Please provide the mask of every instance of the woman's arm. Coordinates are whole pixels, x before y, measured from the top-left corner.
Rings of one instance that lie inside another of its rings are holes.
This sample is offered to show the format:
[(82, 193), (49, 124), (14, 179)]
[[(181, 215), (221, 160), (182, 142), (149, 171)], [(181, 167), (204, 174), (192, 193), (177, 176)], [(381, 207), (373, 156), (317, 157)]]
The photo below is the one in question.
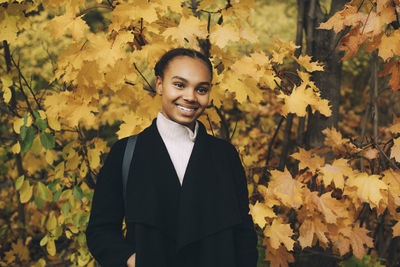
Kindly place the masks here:
[(247, 184), (246, 175), (239, 156), (235, 148), (232, 145), (232, 156), (234, 176), (235, 176), (237, 192), (239, 201), (240, 212), (242, 219), (242, 223), (236, 226), (234, 230), (235, 238), (235, 242), (237, 265), (239, 267), (256, 267), (257, 263), (258, 256), (257, 245), (257, 235), (255, 231), (252, 217), (249, 213), (249, 204)]
[(86, 232), (87, 245), (92, 254), (102, 267), (112, 267), (127, 266), (127, 261), (135, 252), (133, 246), (128, 243), (124, 238), (122, 232), (122, 222), (124, 215), (124, 203), (122, 191), (122, 185), (121, 172), (123, 155), (126, 142), (117, 141), (112, 147), (103, 166), (100, 171), (97, 180), (94, 192), (90, 217)]

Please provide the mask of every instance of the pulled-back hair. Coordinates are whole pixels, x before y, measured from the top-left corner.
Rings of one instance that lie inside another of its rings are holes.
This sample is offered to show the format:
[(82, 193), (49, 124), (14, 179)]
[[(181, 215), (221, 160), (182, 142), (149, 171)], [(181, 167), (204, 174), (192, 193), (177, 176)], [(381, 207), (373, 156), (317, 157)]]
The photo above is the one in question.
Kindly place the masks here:
[(212, 80), (213, 73), (212, 69), (212, 65), (209, 59), (203, 54), (202, 53), (192, 49), (182, 48), (178, 48), (170, 50), (164, 54), (156, 64), (154, 69), (155, 73), (156, 76), (160, 76), (162, 79), (164, 76), (164, 72), (170, 61), (174, 58), (178, 56), (187, 56), (193, 58), (198, 58), (202, 60), (208, 67), (210, 72), (211, 78)]

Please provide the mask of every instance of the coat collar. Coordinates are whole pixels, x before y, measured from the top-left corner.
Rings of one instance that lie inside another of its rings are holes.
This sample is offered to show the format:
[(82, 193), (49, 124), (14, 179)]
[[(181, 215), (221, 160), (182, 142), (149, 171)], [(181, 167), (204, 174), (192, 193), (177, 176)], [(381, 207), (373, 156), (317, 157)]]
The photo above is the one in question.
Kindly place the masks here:
[(237, 199), (230, 168), (226, 158), (221, 156), (223, 151), (214, 145), (214, 138), (208, 135), (203, 124), (199, 122), (199, 127), (194, 146), (184, 176), (182, 185), (181, 185), (165, 145), (156, 127), (156, 118), (151, 125), (139, 135), (131, 167), (127, 188), (128, 203), (127, 220), (151, 225), (160, 229), (177, 242), (177, 251), (185, 246), (228, 227), (232, 226), (241, 222)]

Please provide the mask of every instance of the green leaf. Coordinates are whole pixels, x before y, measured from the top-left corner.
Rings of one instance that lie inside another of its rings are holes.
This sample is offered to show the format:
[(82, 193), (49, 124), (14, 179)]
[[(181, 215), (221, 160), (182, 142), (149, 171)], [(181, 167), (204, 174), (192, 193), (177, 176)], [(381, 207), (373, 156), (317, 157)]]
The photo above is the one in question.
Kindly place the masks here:
[(40, 139), (43, 146), (44, 147), (47, 149), (53, 149), (55, 145), (55, 140), (53, 136), (50, 133), (44, 132), (40, 135)]
[(34, 198), (34, 202), (39, 209), (43, 208), (43, 199), (39, 196), (38, 196)]
[(26, 136), (27, 130), (28, 127), (24, 126), (26, 125), (22, 125), (20, 128), (20, 132), (21, 140), (24, 140)]
[(41, 118), (39, 112), (37, 110), (33, 110), (33, 112), (35, 119), (40, 119)]
[(40, 118), (38, 119), (37, 119), (35, 123), (40, 130), (44, 131), (47, 127), (47, 122), (44, 120)]
[(83, 192), (81, 188), (77, 186), (75, 188), (74, 186), (73, 194), (74, 198), (78, 200), (81, 200), (83, 196)]
[(40, 197), (44, 200), (48, 200), (48, 192), (45, 185), (43, 184), (44, 183), (38, 182), (36, 186), (37, 187), (37, 191)]
[(47, 244), (48, 240), (48, 236), (46, 235), (41, 239), (40, 244), (40, 246), (45, 246)]
[(66, 202), (62, 205), (61, 210), (64, 216), (67, 216), (70, 211), (71, 207), (70, 202), (68, 201)]
[(53, 194), (56, 190), (56, 187), (60, 180), (59, 178), (58, 178), (54, 180), (50, 182), (49, 181), (48, 187)]
[(21, 187), (24, 181), (24, 175), (20, 175), (22, 176), (18, 177), (15, 183), (16, 190), (18, 191)]
[[(34, 138), (34, 131), (32, 127), (28, 127), (26, 131), (26, 135), (23, 140), (22, 138), (21, 145), (21, 153), (24, 153), (28, 151), (32, 146)], [(21, 128), (22, 130), (22, 127)]]
[(86, 244), (86, 238), (84, 233), (82, 232), (80, 232), (78, 236), (78, 242), (81, 246), (82, 245)]
[(59, 201), (57, 200), (59, 199), (62, 192), (62, 189), (64, 188), (61, 188), (55, 192), (53, 196), (53, 202)]

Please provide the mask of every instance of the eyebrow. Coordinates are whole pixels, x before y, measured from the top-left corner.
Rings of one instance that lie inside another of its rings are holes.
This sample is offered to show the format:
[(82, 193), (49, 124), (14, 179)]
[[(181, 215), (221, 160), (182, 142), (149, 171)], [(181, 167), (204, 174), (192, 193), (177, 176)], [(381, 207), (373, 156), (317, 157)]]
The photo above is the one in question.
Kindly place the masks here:
[[(178, 76), (173, 76), (172, 79), (175, 79), (173, 78), (181, 80), (186, 83), (188, 83), (188, 80), (182, 77)], [(212, 85), (208, 82), (201, 82), (197, 84), (200, 85), (206, 85), (210, 86)]]

